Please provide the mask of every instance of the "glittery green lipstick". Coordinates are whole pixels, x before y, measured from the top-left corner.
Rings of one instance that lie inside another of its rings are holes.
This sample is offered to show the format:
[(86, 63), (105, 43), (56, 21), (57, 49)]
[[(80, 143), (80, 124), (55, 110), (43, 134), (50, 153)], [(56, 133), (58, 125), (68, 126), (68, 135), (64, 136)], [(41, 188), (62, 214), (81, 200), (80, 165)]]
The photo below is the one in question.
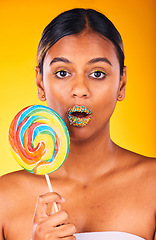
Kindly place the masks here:
[(68, 114), (68, 118), (71, 125), (78, 127), (85, 127), (88, 123), (90, 120), (92, 116), (92, 115), (91, 111), (87, 108), (83, 106), (73, 106), (73, 107), (69, 109)]

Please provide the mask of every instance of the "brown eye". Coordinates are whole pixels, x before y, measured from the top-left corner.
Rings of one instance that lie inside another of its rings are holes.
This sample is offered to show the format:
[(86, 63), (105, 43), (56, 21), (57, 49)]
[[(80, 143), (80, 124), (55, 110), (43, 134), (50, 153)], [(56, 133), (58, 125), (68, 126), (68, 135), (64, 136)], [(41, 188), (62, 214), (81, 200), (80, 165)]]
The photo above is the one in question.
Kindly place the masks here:
[(106, 74), (103, 72), (98, 70), (93, 72), (89, 75), (93, 78), (101, 79), (105, 78)]
[(64, 78), (70, 76), (70, 73), (64, 70), (60, 70), (56, 72), (55, 73), (56, 77), (60, 78)]

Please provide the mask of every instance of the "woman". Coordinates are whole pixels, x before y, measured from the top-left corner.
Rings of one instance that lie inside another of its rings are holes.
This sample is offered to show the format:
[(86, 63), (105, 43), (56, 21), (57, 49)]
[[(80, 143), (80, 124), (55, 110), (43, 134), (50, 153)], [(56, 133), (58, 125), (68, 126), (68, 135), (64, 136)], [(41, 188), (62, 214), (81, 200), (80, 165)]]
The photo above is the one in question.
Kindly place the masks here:
[[(110, 138), (109, 122), (117, 101), (123, 100), (125, 96), (126, 76), (126, 68), (124, 64), (124, 54), (121, 36), (112, 23), (103, 14), (91, 9), (72, 9), (61, 14), (52, 21), (44, 30), (39, 44), (37, 57), (36, 78), (39, 99), (47, 102), (48, 106), (56, 111), (64, 120), (69, 130), (71, 142), (70, 152), (67, 159), (60, 169), (49, 175), (55, 192), (49, 193), (44, 177), (30, 174), (23, 170), (1, 177), (1, 191), (0, 195), (1, 207), (0, 221), (1, 225), (0, 240), (5, 239), (9, 240), (16, 239), (50, 240), (61, 239), (69, 240), (74, 239), (129, 239), (134, 240), (145, 239), (150, 240), (155, 239), (156, 188), (155, 159), (145, 157), (126, 150), (116, 145)], [(55, 212), (52, 205), (55, 201), (58, 205), (59, 211)]]

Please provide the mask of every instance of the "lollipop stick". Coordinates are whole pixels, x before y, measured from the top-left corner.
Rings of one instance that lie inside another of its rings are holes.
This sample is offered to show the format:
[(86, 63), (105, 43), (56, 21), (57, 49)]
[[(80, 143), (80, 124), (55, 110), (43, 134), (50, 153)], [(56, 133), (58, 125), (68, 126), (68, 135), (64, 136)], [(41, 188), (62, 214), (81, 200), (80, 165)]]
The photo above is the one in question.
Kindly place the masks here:
[[(53, 192), (52, 186), (50, 181), (49, 176), (48, 174), (45, 174), (45, 176), (50, 193), (51, 192)], [(53, 202), (53, 204), (55, 212), (58, 212), (58, 208), (56, 202)]]

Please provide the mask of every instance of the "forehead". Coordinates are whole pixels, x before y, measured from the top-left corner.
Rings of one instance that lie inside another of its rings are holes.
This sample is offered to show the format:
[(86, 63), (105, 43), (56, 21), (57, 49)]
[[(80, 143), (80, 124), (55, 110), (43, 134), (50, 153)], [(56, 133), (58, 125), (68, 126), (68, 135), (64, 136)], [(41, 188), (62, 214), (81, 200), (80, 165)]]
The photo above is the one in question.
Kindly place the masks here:
[(84, 60), (88, 61), (90, 59), (97, 57), (106, 57), (110, 59), (110, 60), (114, 62), (118, 62), (116, 51), (116, 49), (113, 43), (109, 40), (100, 34), (92, 32), (88, 33), (89, 32), (85, 33), (86, 32), (76, 35), (69, 35), (62, 38), (55, 43), (47, 52), (45, 58), (45, 62), (50, 61), (51, 58), (54, 57), (62, 56), (68, 58), (72, 61), (80, 59), (86, 61)]

